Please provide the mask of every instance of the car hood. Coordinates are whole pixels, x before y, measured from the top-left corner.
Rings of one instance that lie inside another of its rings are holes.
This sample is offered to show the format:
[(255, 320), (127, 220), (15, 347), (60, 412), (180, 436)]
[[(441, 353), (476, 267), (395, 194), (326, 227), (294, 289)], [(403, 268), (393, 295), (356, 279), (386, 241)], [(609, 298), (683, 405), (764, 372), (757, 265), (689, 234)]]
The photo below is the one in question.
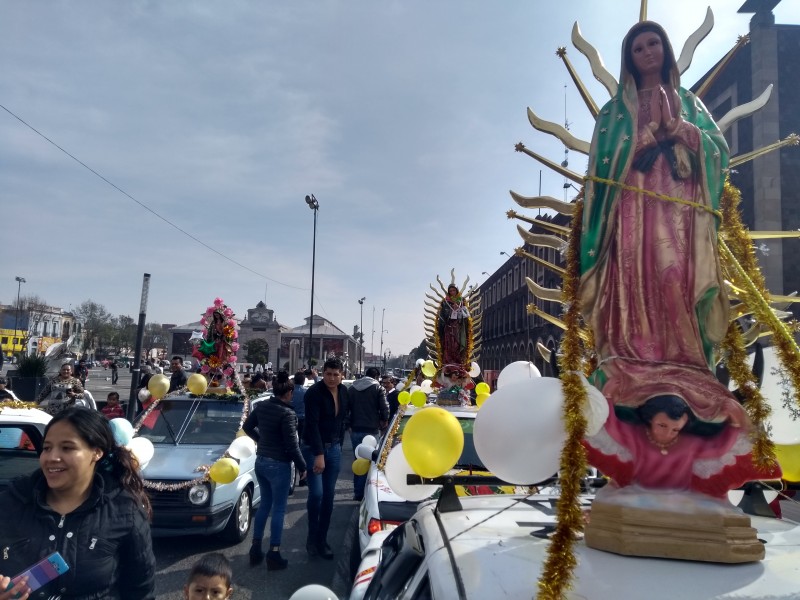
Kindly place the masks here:
[(143, 471), (144, 479), (170, 479), (191, 480), (202, 476), (202, 472), (196, 470), (199, 466), (212, 464), (223, 455), (226, 449), (216, 445), (203, 445), (179, 446), (160, 444), (154, 444), (155, 449), (154, 456)]

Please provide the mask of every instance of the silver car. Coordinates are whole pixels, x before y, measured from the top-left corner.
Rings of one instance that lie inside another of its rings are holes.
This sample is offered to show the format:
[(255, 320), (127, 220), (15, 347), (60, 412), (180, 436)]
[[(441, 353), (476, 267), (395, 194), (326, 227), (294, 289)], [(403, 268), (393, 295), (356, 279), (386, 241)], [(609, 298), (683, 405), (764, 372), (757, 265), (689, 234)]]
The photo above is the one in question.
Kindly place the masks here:
[(212, 397), (178, 396), (165, 399), (144, 420), (137, 434), (150, 440), (154, 446), (154, 455), (143, 471), (153, 509), (151, 529), (155, 536), (220, 533), (229, 541), (238, 543), (247, 537), (251, 524), (251, 511), (259, 504), (261, 496), (254, 470), (255, 455), (239, 461), (239, 475), (232, 483), (218, 484), (210, 480), (188, 484), (204, 476), (200, 466), (210, 466), (223, 455), (237, 435), (246, 398), (233, 394), (229, 397)]

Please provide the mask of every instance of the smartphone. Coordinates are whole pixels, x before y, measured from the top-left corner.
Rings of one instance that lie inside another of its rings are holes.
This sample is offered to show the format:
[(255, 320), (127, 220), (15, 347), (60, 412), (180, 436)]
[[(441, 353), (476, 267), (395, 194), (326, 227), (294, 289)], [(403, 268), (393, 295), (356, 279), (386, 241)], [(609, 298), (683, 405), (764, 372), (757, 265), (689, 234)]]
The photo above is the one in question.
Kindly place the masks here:
[[(12, 578), (9, 588), (25, 577), (28, 577), (27, 585), (31, 591), (35, 591), (69, 570), (69, 566), (58, 552), (54, 553), (43, 559), (18, 575)], [(14, 598), (18, 598), (21, 594), (17, 594)]]

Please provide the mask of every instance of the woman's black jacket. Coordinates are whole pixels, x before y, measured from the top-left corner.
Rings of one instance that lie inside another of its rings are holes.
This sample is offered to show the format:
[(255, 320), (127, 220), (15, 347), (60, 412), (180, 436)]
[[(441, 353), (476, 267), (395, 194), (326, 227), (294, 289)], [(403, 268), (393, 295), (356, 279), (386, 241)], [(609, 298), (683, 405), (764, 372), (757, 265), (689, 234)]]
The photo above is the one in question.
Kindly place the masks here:
[(89, 499), (74, 511), (62, 517), (46, 505), (46, 481), (40, 469), (30, 476), (16, 479), (0, 496), (0, 514), (2, 518), (0, 529), (0, 574), (13, 577), (55, 551), (60, 553), (69, 566), (69, 570), (44, 587), (30, 594), (32, 599), (60, 598), (64, 600), (133, 600), (154, 599), (155, 558), (152, 549), (150, 527), (144, 510), (120, 484), (108, 475), (97, 472)]
[(306, 464), (300, 450), (297, 432), (297, 418), (293, 409), (275, 396), (258, 403), (243, 425), (243, 429), (247, 435), (257, 442), (257, 455), (287, 462), (294, 461), (297, 471), (306, 471)]

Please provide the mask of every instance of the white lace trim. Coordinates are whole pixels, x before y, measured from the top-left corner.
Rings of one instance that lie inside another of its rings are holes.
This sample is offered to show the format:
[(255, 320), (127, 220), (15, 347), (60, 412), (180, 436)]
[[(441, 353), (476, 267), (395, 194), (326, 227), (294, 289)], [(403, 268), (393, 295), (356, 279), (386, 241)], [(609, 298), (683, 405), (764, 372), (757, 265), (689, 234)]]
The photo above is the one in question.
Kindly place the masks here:
[(633, 461), (633, 457), (628, 449), (618, 443), (608, 434), (607, 430), (603, 426), (595, 436), (586, 436), (586, 441), (594, 448), (604, 454), (612, 456), (616, 455), (622, 462), (629, 462)]
[(752, 450), (752, 445), (746, 432), (739, 432), (736, 440), (732, 447), (722, 456), (705, 459), (699, 459), (694, 461), (692, 469), (693, 474), (703, 479), (708, 479), (719, 473), (726, 467), (735, 464), (737, 457), (749, 454)]

